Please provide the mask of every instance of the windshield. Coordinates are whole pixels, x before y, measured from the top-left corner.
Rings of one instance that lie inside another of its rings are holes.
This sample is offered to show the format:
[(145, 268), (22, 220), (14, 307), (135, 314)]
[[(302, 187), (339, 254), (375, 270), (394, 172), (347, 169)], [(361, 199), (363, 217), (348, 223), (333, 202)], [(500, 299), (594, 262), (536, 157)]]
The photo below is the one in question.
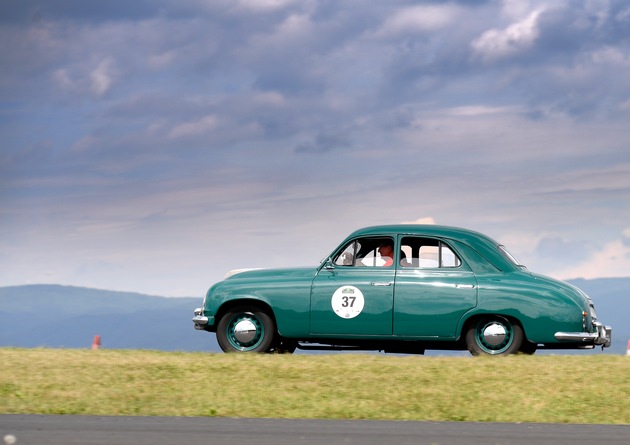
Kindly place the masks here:
[(498, 247), (502, 254), (511, 262), (515, 265), (522, 268), (523, 268), (527, 267), (524, 265), (513, 256), (507, 249), (504, 245), (499, 245)]

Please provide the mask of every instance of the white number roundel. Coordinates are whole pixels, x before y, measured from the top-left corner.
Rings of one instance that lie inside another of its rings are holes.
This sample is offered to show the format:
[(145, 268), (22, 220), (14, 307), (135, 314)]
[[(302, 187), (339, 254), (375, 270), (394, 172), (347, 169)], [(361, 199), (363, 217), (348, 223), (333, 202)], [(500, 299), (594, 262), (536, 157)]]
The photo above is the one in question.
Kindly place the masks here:
[(334, 312), (340, 317), (346, 319), (350, 319), (359, 315), (363, 310), (365, 301), (362, 293), (357, 287), (346, 285), (348, 286), (343, 286), (337, 289), (334, 293), (331, 300), (331, 305)]

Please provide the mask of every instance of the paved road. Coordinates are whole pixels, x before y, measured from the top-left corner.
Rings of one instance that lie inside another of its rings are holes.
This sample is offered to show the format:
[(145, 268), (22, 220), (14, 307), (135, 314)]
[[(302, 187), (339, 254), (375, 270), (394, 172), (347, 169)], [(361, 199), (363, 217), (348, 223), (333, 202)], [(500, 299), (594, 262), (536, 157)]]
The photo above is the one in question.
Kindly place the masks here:
[(595, 443), (610, 445), (630, 445), (630, 425), (509, 424), (450, 422), (344, 421), (312, 420), (157, 417), (116, 417), (40, 415), (0, 415), (0, 439), (12, 434), (17, 440), (15, 445), (157, 445), (202, 444), (225, 445), (245, 444), (268, 445), (320, 445), (343, 444), (380, 445), (394, 444), (435, 445), (591, 445)]

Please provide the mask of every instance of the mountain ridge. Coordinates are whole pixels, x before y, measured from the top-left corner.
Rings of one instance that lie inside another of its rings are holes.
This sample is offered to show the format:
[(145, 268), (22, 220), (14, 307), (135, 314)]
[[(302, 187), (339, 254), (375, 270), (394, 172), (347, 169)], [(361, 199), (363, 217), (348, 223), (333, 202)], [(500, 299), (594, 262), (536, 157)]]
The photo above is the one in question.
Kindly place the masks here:
[(77, 348), (89, 346), (95, 335), (100, 335), (104, 347), (115, 349), (152, 349), (170, 351), (219, 351), (213, 335), (194, 330), (191, 320), (194, 308), (201, 305), (202, 298), (182, 297), (178, 298), (154, 296), (137, 293), (58, 285), (27, 285), (0, 288), (0, 346), (32, 347)]
[[(125, 292), (52, 284), (35, 284), (32, 285), (0, 287), (0, 347), (29, 347), (80, 348), (89, 347), (95, 335), (100, 335), (104, 347), (115, 349), (152, 349), (168, 351), (199, 351), (216, 352), (220, 351), (214, 335), (194, 330), (191, 320), (194, 308), (201, 306), (203, 297), (164, 297), (132, 292)], [(583, 290), (593, 299), (599, 320), (613, 328), (613, 344), (605, 353), (625, 354), (627, 343), (630, 339), (630, 278), (601, 278), (591, 280), (579, 279), (566, 281)]]

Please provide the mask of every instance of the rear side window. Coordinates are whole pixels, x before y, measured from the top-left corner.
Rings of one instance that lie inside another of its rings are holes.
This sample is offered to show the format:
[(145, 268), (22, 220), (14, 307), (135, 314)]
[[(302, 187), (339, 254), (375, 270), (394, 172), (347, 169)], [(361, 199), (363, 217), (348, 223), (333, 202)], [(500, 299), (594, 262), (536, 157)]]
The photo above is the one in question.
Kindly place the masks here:
[(511, 262), (515, 265), (521, 267), (521, 268), (525, 268), (525, 266), (512, 255), (507, 249), (504, 245), (499, 245), (498, 247), (501, 253)]
[(461, 260), (451, 249), (448, 245), (439, 240), (427, 238), (415, 237), (403, 237), (401, 244), (401, 251), (400, 266), (407, 268), (456, 268), (461, 266)]

